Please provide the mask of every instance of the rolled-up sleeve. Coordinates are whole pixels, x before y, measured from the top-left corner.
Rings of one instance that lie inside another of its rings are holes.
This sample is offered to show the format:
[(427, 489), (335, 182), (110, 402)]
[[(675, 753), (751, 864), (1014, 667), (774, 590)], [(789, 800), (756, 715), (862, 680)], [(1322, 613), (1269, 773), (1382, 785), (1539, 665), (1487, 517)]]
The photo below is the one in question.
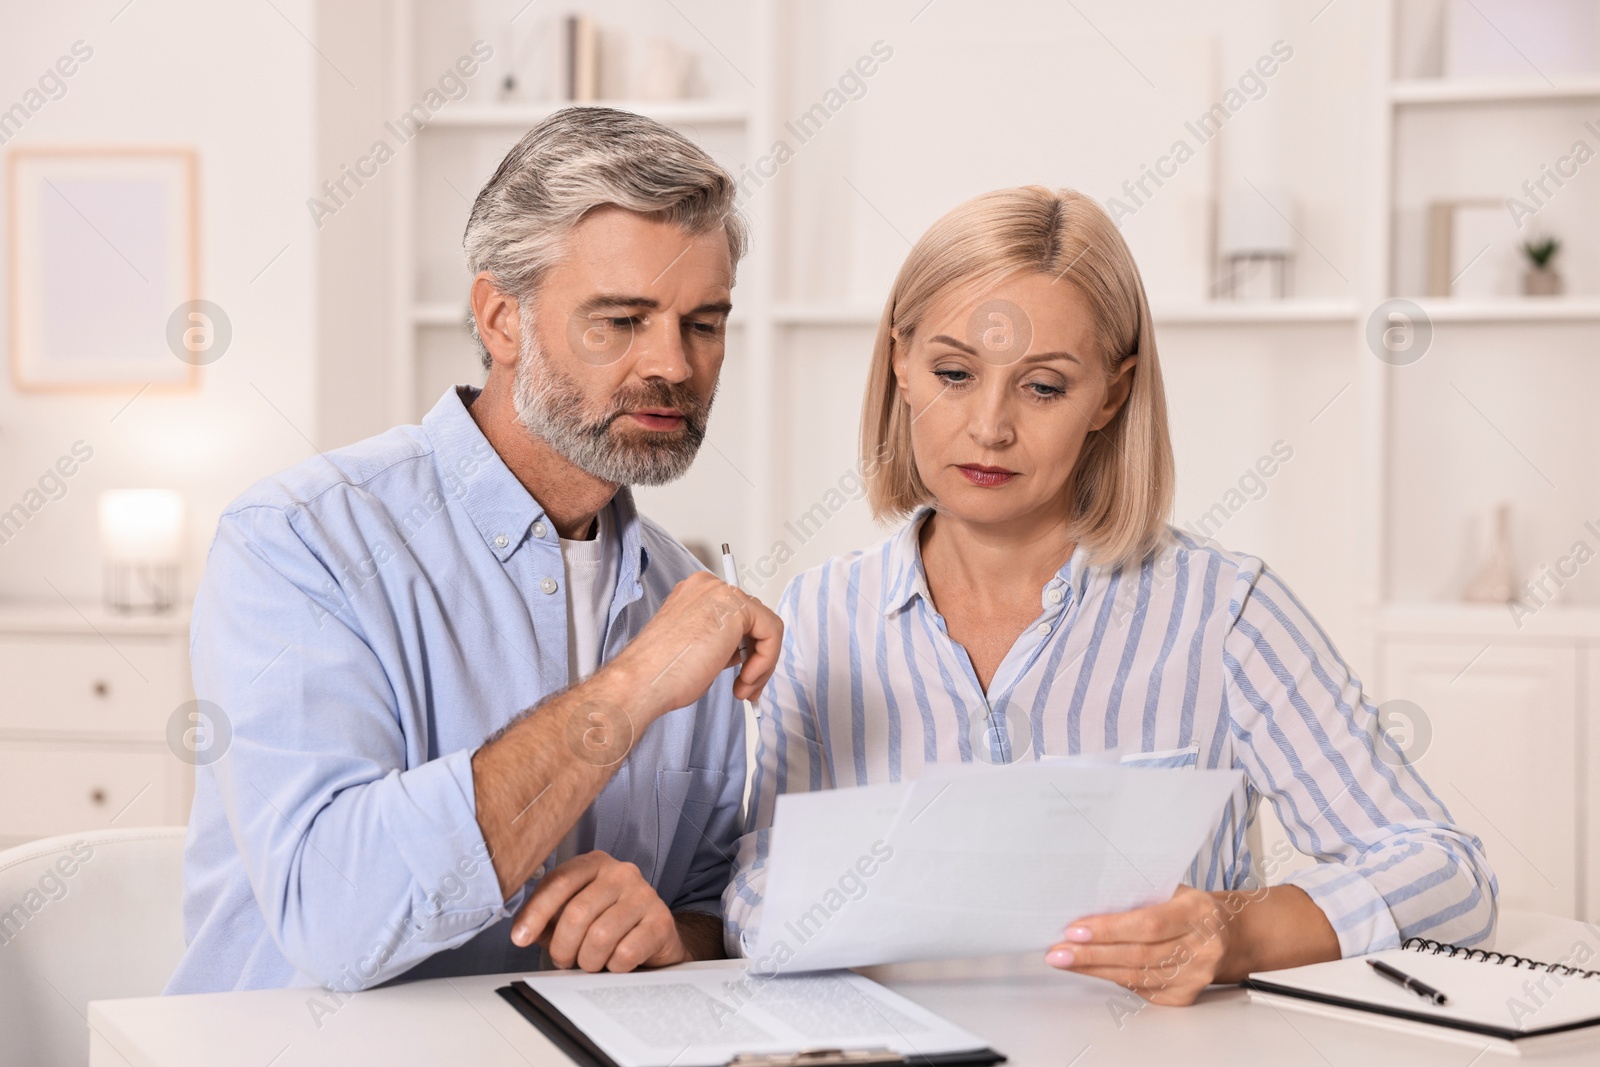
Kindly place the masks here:
[(805, 614), (799, 609), (804, 579), (799, 577), (788, 585), (778, 607), (785, 628), (779, 662), (757, 705), (757, 742), (745, 834), (739, 839), (733, 865), (733, 877), (723, 895), (725, 947), (730, 956), (749, 955), (761, 916), (771, 829), (777, 797), (783, 793), (813, 791), (833, 786), (817, 731), (808, 672), (802, 646), (808, 639)]
[(457, 751), (427, 760), (424, 739), (405, 735), (389, 678), (352, 614), (336, 578), (292, 525), (290, 508), (253, 506), (224, 514), (212, 546), (193, 618), (192, 651), (196, 696), (215, 705), (232, 736), (224, 755), (200, 773), (210, 773), (266, 927), (283, 956), (308, 979), (328, 987), (351, 990), (384, 982), (444, 948), (455, 947), (508, 913), (477, 822), (470, 751)]
[(1488, 941), (1495, 929), (1497, 884), (1478, 837), (1456, 826), (1444, 804), (1378, 724), (1378, 712), (1321, 629), (1273, 572), (1242, 571), (1233, 589), (1233, 628), (1224, 642), (1229, 726), (1238, 744), (1238, 758), (1253, 787), (1270, 801), (1296, 848), (1318, 863), (1285, 879), (1305, 891), (1325, 914), (1346, 957), (1397, 946), (1404, 939), (1418, 935), (1467, 946)]

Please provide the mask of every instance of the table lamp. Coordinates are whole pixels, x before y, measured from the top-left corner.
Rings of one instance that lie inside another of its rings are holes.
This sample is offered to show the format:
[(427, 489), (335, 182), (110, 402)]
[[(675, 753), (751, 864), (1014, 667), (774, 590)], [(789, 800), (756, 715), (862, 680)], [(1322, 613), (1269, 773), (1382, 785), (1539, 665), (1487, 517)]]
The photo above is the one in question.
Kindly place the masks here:
[(177, 597), (184, 524), (184, 503), (180, 493), (170, 490), (140, 489), (107, 491), (99, 497), (99, 527), (102, 553), (105, 564), (105, 600), (108, 607), (119, 612), (160, 612), (170, 610)]
[(1230, 190), (1222, 200), (1218, 239), (1221, 274), (1217, 288), (1219, 296), (1225, 299), (1283, 299), (1288, 295), (1290, 266), (1293, 254), (1293, 228), (1275, 204), (1281, 205), (1284, 211), (1292, 211), (1290, 198), (1284, 190), (1274, 187), (1260, 189), (1240, 185)]

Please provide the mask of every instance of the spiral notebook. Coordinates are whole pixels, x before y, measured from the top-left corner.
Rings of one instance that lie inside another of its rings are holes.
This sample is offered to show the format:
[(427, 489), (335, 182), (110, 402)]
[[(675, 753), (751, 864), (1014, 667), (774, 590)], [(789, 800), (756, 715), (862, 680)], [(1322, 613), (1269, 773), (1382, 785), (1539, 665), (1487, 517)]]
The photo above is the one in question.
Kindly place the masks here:
[[(1245, 983), (1254, 1001), (1280, 1008), (1325, 1015), (1471, 1044), (1517, 1051), (1572, 1046), (1600, 1046), (1600, 970), (1586, 969), (1584, 963), (1600, 963), (1593, 946), (1579, 942), (1568, 960), (1544, 962), (1489, 950), (1469, 949), (1414, 937), (1394, 950), (1318, 964), (1251, 974)], [(1383, 961), (1446, 994), (1447, 1002), (1439, 1006), (1377, 974), (1367, 963), (1368, 958)]]

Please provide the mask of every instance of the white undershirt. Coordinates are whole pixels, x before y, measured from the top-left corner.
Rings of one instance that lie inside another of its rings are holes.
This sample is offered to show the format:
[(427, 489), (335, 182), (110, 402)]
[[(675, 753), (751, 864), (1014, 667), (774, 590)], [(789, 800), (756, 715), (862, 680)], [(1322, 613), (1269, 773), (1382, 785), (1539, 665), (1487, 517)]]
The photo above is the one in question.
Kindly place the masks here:
[[(567, 647), (570, 684), (576, 684), (594, 673), (601, 664), (603, 642), (620, 567), (620, 550), (609, 505), (598, 514), (595, 537), (590, 540), (560, 540), (564, 567), (569, 640)], [(592, 839), (594, 815), (592, 809), (584, 813), (557, 847), (547, 866), (550, 870), (578, 855), (580, 841)]]
[(569, 682), (575, 684), (593, 674), (601, 664), (602, 645), (619, 572), (619, 553), (609, 505), (598, 514), (596, 536), (590, 540), (569, 540), (562, 538), (560, 542), (566, 579), (566, 598), (569, 633), (568, 650)]

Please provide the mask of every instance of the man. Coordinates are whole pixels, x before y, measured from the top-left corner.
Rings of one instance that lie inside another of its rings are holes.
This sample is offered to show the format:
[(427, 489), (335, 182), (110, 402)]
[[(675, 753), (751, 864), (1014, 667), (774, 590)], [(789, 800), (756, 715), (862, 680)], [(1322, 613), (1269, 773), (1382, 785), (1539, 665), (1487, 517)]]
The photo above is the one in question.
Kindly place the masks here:
[[(199, 767), (186, 858), (186, 953), (168, 987), (169, 993), (317, 984), (346, 993), (391, 979), (535, 969), (542, 962), (615, 971), (722, 955), (721, 895), (739, 826), (745, 747), (740, 699), (757, 695), (775, 664), (782, 624), (758, 602), (708, 575), (679, 544), (635, 511), (628, 484), (664, 484), (687, 469), (703, 436), (718, 377), (735, 268), (744, 244), (732, 177), (686, 139), (654, 122), (608, 109), (568, 109), (539, 124), (512, 150), (477, 197), (464, 235), (475, 329), (489, 374), (483, 390), (450, 389), (421, 422), (308, 461), (249, 490), (222, 514), (194, 611), (192, 641), (196, 694), (232, 737), (220, 759)], [(743, 640), (754, 645), (734, 678)]]

